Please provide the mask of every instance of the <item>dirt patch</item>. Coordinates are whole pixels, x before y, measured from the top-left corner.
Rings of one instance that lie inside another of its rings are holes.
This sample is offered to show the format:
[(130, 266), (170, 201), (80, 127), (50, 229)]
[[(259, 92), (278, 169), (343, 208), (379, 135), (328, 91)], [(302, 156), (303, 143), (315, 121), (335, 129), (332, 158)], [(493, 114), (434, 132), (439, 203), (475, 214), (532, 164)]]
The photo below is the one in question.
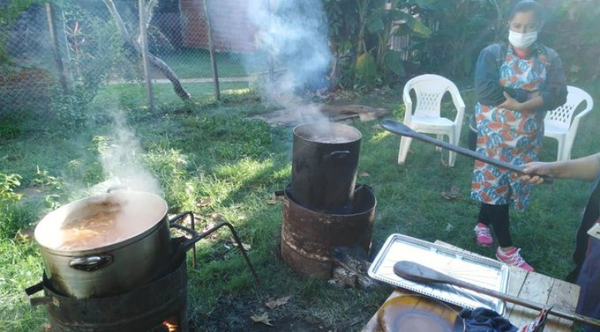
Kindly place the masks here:
[(359, 119), (363, 121), (373, 120), (390, 114), (389, 110), (382, 108), (375, 108), (363, 105), (331, 105), (311, 103), (304, 105), (280, 110), (256, 116), (256, 117), (264, 120), (272, 126), (294, 126), (301, 123), (323, 121), (340, 121), (352, 119)]
[[(304, 317), (294, 314), (294, 312), (302, 312), (291, 307), (265, 311), (264, 304), (257, 301), (243, 303), (236, 299), (221, 298), (210, 314), (206, 315), (202, 314), (190, 318), (190, 331), (241, 331), (256, 332), (267, 331), (271, 332), (276, 331), (299, 332), (332, 332), (341, 330), (335, 327), (329, 326), (321, 321), (313, 317)], [(260, 316), (266, 313), (269, 320), (264, 320), (271, 325), (260, 322), (254, 322), (250, 316)]]

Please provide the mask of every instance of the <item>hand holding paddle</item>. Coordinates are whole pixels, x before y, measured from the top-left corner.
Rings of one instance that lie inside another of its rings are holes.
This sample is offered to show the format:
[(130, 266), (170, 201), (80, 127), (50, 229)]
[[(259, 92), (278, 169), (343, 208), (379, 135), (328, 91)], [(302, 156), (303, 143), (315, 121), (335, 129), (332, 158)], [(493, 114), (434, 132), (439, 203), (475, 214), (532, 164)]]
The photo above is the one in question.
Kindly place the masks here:
[[(455, 278), (443, 273), (434, 270), (418, 263), (409, 261), (400, 261), (395, 264), (393, 269), (395, 274), (401, 277), (412, 281), (424, 283), (441, 283), (448, 284), (467, 289), (486, 295), (529, 308), (537, 310), (547, 309), (546, 305), (523, 299), (514, 296), (466, 282)], [(600, 320), (593, 318), (584, 316), (567, 310), (563, 310), (554, 306), (550, 311), (549, 314), (574, 321), (580, 323), (600, 327)]]

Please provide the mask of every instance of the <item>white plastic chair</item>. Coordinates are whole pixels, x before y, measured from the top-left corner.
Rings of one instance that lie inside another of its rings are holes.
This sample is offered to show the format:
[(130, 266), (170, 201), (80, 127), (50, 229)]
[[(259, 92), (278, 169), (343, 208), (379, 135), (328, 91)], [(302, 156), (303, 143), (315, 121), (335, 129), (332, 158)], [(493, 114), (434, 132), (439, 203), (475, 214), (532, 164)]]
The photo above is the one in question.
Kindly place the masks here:
[[(593, 107), (593, 99), (588, 93), (581, 89), (573, 86), (567, 86), (568, 93), (566, 103), (551, 111), (547, 112), (544, 121), (545, 131), (544, 136), (556, 139), (558, 142), (557, 161), (568, 160), (571, 158), (571, 150), (576, 137), (579, 124), (582, 118), (590, 112)], [(585, 100), (586, 107), (574, 117), (575, 112)]]
[[(403, 101), (405, 105), (405, 115), (403, 123), (415, 131), (426, 134), (435, 134), (438, 139), (443, 140), (446, 135), (450, 144), (458, 145), (464, 114), (465, 104), (455, 84), (446, 78), (438, 75), (430, 74), (424, 74), (416, 77), (408, 81), (404, 87), (403, 96)], [(442, 98), (448, 92), (450, 93), (456, 112), (456, 117), (452, 120), (441, 116), (441, 106)], [(411, 137), (401, 136), (398, 160), (398, 164), (404, 163), (409, 150), (412, 139)], [(450, 151), (448, 163), (450, 167), (454, 166), (456, 158), (456, 152)], [(414, 90), (416, 99), (416, 106), (413, 111), (413, 102), (410, 95), (411, 90)]]

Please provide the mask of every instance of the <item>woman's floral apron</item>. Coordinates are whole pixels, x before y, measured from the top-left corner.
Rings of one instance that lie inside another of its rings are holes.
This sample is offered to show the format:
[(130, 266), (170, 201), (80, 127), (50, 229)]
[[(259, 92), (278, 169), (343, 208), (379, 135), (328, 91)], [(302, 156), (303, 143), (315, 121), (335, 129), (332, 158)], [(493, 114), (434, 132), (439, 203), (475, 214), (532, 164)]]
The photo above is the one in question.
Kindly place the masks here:
[[(541, 150), (543, 135), (543, 119), (546, 113), (542, 111), (528, 110), (520, 112), (477, 103), (474, 112), (477, 124), (478, 137), (477, 142), (477, 152), (507, 162), (518, 165), (538, 160), (538, 155)], [(500, 169), (480, 161), (476, 161), (473, 176), (471, 198), (488, 204), (499, 205), (509, 204), (510, 197), (514, 201), (516, 211), (523, 211), (528, 204), (531, 189), (532, 185), (521, 181), (518, 175), (510, 171)], [(538, 90), (546, 78), (546, 69), (548, 65), (545, 55), (535, 55), (527, 59), (521, 59), (514, 54), (512, 49), (509, 45), (505, 60), (500, 69), (499, 85), (509, 88), (522, 89), (533, 91)]]

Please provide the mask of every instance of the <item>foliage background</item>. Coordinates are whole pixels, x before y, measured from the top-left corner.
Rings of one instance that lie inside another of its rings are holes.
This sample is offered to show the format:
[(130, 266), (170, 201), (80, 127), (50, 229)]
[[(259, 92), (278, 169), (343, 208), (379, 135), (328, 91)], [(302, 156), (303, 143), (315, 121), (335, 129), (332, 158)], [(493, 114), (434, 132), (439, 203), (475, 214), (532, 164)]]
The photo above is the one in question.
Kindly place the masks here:
[[(514, 0), (470, 0), (452, 1), (430, 0), (317, 0), (322, 3), (328, 22), (328, 34), (332, 60), (326, 76), (329, 91), (346, 90), (367, 91), (374, 88), (400, 86), (413, 76), (424, 73), (437, 73), (466, 84), (472, 81), (474, 65), (480, 50), (491, 42), (506, 39), (506, 17)], [(140, 84), (140, 103), (146, 104), (141, 57), (123, 42), (115, 24), (103, 3), (99, 1), (54, 0), (50, 2), (35, 0), (24, 1), (2, 0), (0, 19), (0, 115), (24, 108), (43, 109), (39, 115), (51, 122), (80, 124), (84, 122), (96, 95), (110, 89), (116, 81)], [(207, 50), (182, 46), (180, 29), (184, 23), (175, 0), (160, 0), (148, 28), (149, 50), (164, 61), (183, 82), (184, 88), (200, 100), (207, 96), (218, 97), (216, 91), (242, 86), (257, 89), (267, 80), (272, 80), (274, 73), (287, 70), (262, 51), (244, 52), (222, 50), (216, 53), (215, 60), (220, 86), (214, 86), (211, 58)], [(541, 41), (558, 51), (563, 61), (570, 83), (589, 82), (597, 78), (600, 70), (599, 23), (596, 17), (599, 12), (600, 0), (540, 0), (545, 5), (547, 21), (540, 35)], [(63, 28), (66, 42), (59, 52), (68, 56), (74, 86), (69, 92), (60, 87), (61, 72), (55, 65), (52, 47), (43, 44), (50, 39), (46, 15), (48, 2), (57, 10), (57, 28)], [(136, 1), (114, 0), (125, 24), (134, 36), (138, 30), (138, 10)], [(160, 106), (172, 102), (161, 92), (169, 85), (154, 81), (153, 86), (156, 104)], [(229, 9), (224, 2), (208, 1), (212, 7), (213, 19), (227, 17)], [(206, 35), (208, 30), (196, 30), (195, 35)], [(164, 78), (153, 72), (152, 79)], [(232, 23), (240, 18), (230, 16)], [(319, 88), (306, 86), (307, 91)]]
[[(507, 17), (514, 0), (478, 0), (446, 1), (425, 0), (421, 1), (391, 1), (392, 8), (418, 17), (426, 28), (405, 27), (396, 31), (395, 36), (410, 35), (410, 43), (408, 48), (411, 52), (410, 59), (401, 61), (402, 70), (393, 70), (401, 74), (390, 80), (387, 75), (390, 66), (378, 61), (375, 67), (379, 83), (400, 84), (408, 78), (422, 73), (437, 73), (458, 80), (471, 80), (473, 73), (474, 65), (480, 50), (485, 46), (495, 41), (505, 40), (506, 36)], [(591, 81), (597, 78), (599, 70), (598, 61), (600, 57), (600, 38), (593, 33), (600, 28), (599, 23), (595, 18), (600, 4), (597, 0), (575, 1), (557, 1), (548, 0), (540, 2), (546, 7), (546, 23), (540, 35), (540, 40), (557, 51), (561, 56), (568, 74), (569, 79), (573, 82)], [(382, 53), (390, 52), (387, 44), (388, 40), (380, 38), (377, 33), (383, 30), (389, 31), (394, 19), (383, 20), (383, 24), (369, 24), (386, 16), (392, 16), (385, 9), (386, 1), (357, 1), (325, 0), (330, 23), (330, 34), (336, 48), (338, 57), (358, 58), (362, 52), (370, 53), (373, 57), (379, 59), (383, 57)], [(359, 50), (361, 29), (365, 30), (365, 48)], [(341, 69), (343, 74), (354, 75), (356, 71)], [(353, 79), (348, 79), (343, 75), (340, 81), (356, 83)], [(345, 87), (353, 87), (353, 84), (341, 84)], [(350, 66), (354, 62), (348, 61), (345, 65)], [(392, 17), (396, 20), (404, 17)]]
[[(0, 33), (0, 82), (13, 84), (30, 104), (3, 98), (0, 104), (0, 325), (11, 331), (45, 331), (47, 322), (43, 308), (31, 308), (22, 290), (39, 281), (42, 267), (39, 251), (31, 236), (35, 223), (47, 212), (91, 193), (94, 185), (108, 179), (99, 160), (120, 143), (112, 113), (116, 109), (141, 143), (125, 156), (147, 167), (156, 177), (173, 213), (193, 209), (201, 219), (199, 228), (221, 221), (231, 222), (251, 249), (251, 257), (265, 286), (257, 288), (225, 231), (203, 242), (199, 249), (200, 269), (190, 272), (190, 321), (201, 331), (262, 330), (250, 321), (250, 315), (268, 313), (277, 329), (295, 331), (327, 330), (358, 331), (389, 295), (390, 287), (362, 290), (340, 288), (293, 273), (281, 262), (277, 249), (281, 219), (281, 206), (273, 204), (272, 193), (289, 183), (291, 135), (290, 128), (269, 126), (253, 117), (282, 107), (261, 97), (250, 82), (221, 82), (222, 100), (215, 98), (209, 52), (181, 48), (167, 42), (159, 28), (151, 33), (151, 47), (184, 79), (208, 78), (208, 82), (185, 82), (194, 97), (190, 103), (179, 100), (167, 83), (152, 86), (158, 105), (149, 109), (141, 76), (141, 61), (115, 37), (118, 33), (100, 1), (54, 1), (63, 8), (73, 55), (78, 85), (71, 94), (62, 94), (51, 56), (41, 48), (26, 64), (6, 51), (7, 36)], [(457, 82), (470, 110), (474, 103), (472, 84), (473, 64), (481, 47), (504, 36), (504, 15), (511, 1), (475, 0), (447, 1), (391, 1), (391, 11), (383, 0), (322, 0), (329, 19), (330, 46), (337, 66), (331, 70), (329, 97), (324, 98), (305, 93), (303, 102), (325, 102), (333, 104), (362, 104), (391, 110), (390, 118), (401, 119), (404, 113), (399, 96), (403, 81), (422, 73), (441, 73)], [(381, 130), (376, 121), (351, 123), (363, 133), (359, 180), (374, 187), (378, 201), (373, 254), (391, 233), (401, 233), (431, 241), (439, 239), (492, 258), (493, 253), (475, 245), (471, 233), (478, 206), (467, 198), (472, 161), (460, 157), (453, 169), (437, 163), (441, 155), (429, 146), (414, 141), (406, 166), (395, 164), (399, 138)], [(570, 258), (578, 219), (589, 189), (587, 183), (566, 180), (537, 190), (533, 208), (514, 217), (514, 238), (524, 249), (523, 254), (542, 273), (562, 279), (572, 267)], [(600, 56), (599, 0), (545, 1), (549, 18), (540, 38), (558, 51), (564, 62), (569, 84), (579, 85), (600, 101), (598, 76)], [(250, 72), (236, 52), (221, 52), (217, 57), (220, 78), (255, 76), (264, 79), (268, 61), (259, 53), (256, 67)], [(43, 2), (2, 0), (0, 31), (27, 26), (18, 21), (44, 11)], [(594, 111), (581, 127), (573, 152), (573, 158), (597, 152), (596, 130), (600, 124), (599, 113)], [(406, 20), (394, 30), (398, 37), (408, 38), (408, 49), (399, 51), (389, 49), (393, 21)], [(439, 193), (457, 185), (463, 194), (457, 201), (446, 201)], [(288, 305), (269, 311), (264, 304), (267, 300), (292, 296)], [(546, 139), (543, 160), (555, 160), (556, 143)], [(122, 1), (119, 5), (129, 8), (130, 25), (135, 26), (135, 1)], [(26, 43), (47, 35), (28, 26)], [(16, 91), (1, 84), (0, 99)], [(125, 80), (128, 84), (115, 84), (116, 78)], [(465, 146), (466, 122), (461, 143)]]

